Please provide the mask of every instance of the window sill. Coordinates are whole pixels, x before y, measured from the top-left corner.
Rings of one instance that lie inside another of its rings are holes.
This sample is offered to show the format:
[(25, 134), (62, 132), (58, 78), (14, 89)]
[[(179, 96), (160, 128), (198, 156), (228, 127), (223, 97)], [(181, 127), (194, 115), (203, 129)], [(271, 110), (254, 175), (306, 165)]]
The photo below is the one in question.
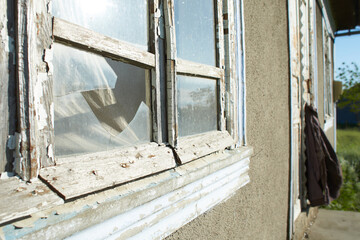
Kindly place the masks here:
[(75, 198), (116, 186), (133, 180), (175, 167), (175, 160), (171, 149), (163, 145), (159, 145), (153, 142), (139, 145), (107, 151), (106, 154), (102, 153), (98, 153), (71, 157), (57, 161), (57, 165), (53, 167), (41, 168), (39, 176), (42, 180), (52, 187), (56, 192), (66, 200)]
[[(133, 236), (141, 238), (146, 235), (155, 238), (160, 238), (166, 236), (209, 209), (233, 195), (236, 191), (250, 181), (248, 173), (250, 160), (253, 151), (251, 147), (242, 147), (237, 149), (218, 152), (169, 170), (101, 192), (92, 194), (57, 206), (53, 206), (47, 209), (36, 209), (41, 212), (28, 213), (30, 217), (26, 219), (4, 225), (0, 229), (0, 237), (14, 236), (21, 237), (28, 234), (32, 238), (43, 238), (46, 233), (46, 238), (63, 238), (74, 234), (78, 237), (94, 236), (101, 233), (103, 238), (110, 236), (127, 238)], [(67, 232), (59, 231), (59, 229), (67, 229)], [(19, 204), (13, 202), (13, 206)]]

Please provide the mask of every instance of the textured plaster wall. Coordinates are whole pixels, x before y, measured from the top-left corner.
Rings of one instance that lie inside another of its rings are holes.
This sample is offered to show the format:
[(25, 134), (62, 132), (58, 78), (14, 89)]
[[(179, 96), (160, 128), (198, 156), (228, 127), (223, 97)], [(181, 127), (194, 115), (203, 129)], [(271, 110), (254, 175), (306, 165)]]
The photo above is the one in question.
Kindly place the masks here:
[(233, 197), (209, 211), (183, 227), (169, 237), (170, 239), (286, 239), (287, 233), (288, 211), (289, 167), (290, 152), (289, 105), (289, 67), (287, 6), (286, 1), (274, 0), (275, 1), (262, 0), (256, 1), (244, 0), (246, 53), (247, 127), (248, 145), (254, 146), (254, 155), (251, 159), (250, 170), (250, 183), (238, 191)]

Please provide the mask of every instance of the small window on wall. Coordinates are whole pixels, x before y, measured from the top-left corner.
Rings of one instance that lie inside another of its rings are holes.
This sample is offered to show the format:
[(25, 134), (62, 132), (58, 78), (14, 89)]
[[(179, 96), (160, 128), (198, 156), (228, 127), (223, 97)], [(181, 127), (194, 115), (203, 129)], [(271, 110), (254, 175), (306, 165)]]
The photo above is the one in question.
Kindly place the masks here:
[[(197, 1), (187, 0), (169, 1), (167, 9), (167, 25), (171, 26), (168, 31), (170, 37), (167, 41), (168, 61), (168, 82), (171, 87), (169, 96), (170, 108), (168, 109), (170, 126), (176, 126), (169, 131), (170, 142), (175, 148), (181, 162), (184, 163), (231, 145), (235, 142), (225, 129), (224, 108), (225, 82), (225, 63), (222, 9), (222, 2), (211, 0)], [(218, 144), (221, 138), (223, 143)]]
[(332, 110), (332, 65), (331, 58), (332, 60), (331, 51), (331, 38), (328, 32), (327, 31), (326, 27), (324, 27), (324, 77), (324, 108), (325, 120), (333, 115)]
[[(203, 64), (207, 66), (217, 66), (216, 62), (215, 25), (215, 12), (213, 0), (199, 1), (180, 0), (175, 2), (174, 10), (175, 12), (175, 21), (177, 58)], [(188, 76), (185, 74), (177, 74), (177, 96), (178, 104), (177, 108), (178, 114), (178, 135), (180, 137), (218, 130), (217, 105), (217, 81), (220, 79), (212, 79), (212, 78)]]

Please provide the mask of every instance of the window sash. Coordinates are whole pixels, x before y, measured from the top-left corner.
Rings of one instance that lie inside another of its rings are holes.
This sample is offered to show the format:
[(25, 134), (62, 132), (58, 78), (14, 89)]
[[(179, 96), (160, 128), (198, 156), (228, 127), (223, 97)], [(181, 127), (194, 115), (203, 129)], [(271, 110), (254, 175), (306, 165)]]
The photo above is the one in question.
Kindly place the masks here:
[(64, 199), (69, 199), (120, 184), (161, 171), (175, 167), (176, 163), (172, 151), (162, 143), (161, 120), (160, 87), (160, 74), (159, 41), (157, 33), (159, 25), (158, 4), (158, 0), (152, 0), (149, 5), (150, 11), (150, 24), (149, 37), (151, 45), (149, 46), (150, 52), (144, 51), (126, 42), (108, 37), (85, 28), (58, 18), (53, 17), (53, 39), (57, 42), (70, 45), (74, 47), (99, 54), (102, 56), (107, 57), (137, 66), (150, 70), (150, 83), (152, 116), (153, 142), (137, 145), (119, 148), (112, 150), (59, 158), (57, 160), (57, 166), (40, 169), (39, 177), (41, 178), (54, 188)]
[[(137, 48), (128, 43), (107, 37), (58, 18), (53, 18), (45, 0), (27, 5), (23, 4), (23, 0), (19, 0), (17, 6), (18, 17), (17, 22), (17, 44), (22, 47), (17, 49), (19, 88), (20, 125), (22, 130), (19, 142), (21, 151), (15, 161), (16, 172), (25, 180), (38, 177), (41, 168), (55, 165), (54, 146), (54, 130), (53, 126), (54, 114), (52, 91), (52, 51), (51, 46), (53, 41), (66, 44), (118, 60), (145, 68), (150, 70), (150, 81), (153, 141), (158, 144), (162, 142), (160, 94), (159, 47), (158, 29), (159, 25), (159, 0), (151, 0), (149, 5), (149, 53)], [(37, 22), (35, 14), (39, 12), (43, 13), (41, 22)], [(152, 144), (155, 150), (166, 147)], [(170, 165), (175, 166), (174, 160), (169, 159)], [(33, 24), (26, 24), (27, 19)], [(120, 152), (125, 151), (120, 148)]]
[[(228, 147), (235, 143), (234, 138), (226, 131), (225, 112), (233, 112), (232, 116), (237, 113), (234, 105), (234, 109), (225, 108), (225, 101), (230, 102), (237, 99), (230, 91), (226, 92), (226, 83), (231, 90), (235, 76), (225, 71), (226, 64), (224, 42), (225, 44), (223, 22), (230, 26), (229, 19), (233, 21), (233, 16), (223, 20), (223, 10), (229, 7), (224, 5), (222, 0), (215, 0), (216, 24), (217, 67), (192, 62), (176, 58), (176, 48), (173, 6), (173, 0), (167, 0), (164, 6), (166, 38), (166, 56), (165, 63), (167, 74), (167, 118), (168, 142), (177, 150), (194, 140), (206, 144), (200, 147), (192, 146), (192, 153), (197, 158)], [(38, 46), (32, 48), (31, 56), (36, 57), (36, 64), (49, 64), (50, 73), (44, 70), (43, 77), (47, 79), (46, 87), (42, 89), (50, 97), (44, 99), (48, 113), (47, 120), (53, 119), (53, 100), (51, 96), (52, 88), (50, 49), (45, 49), (46, 56), (40, 56), (44, 51), (43, 46), (51, 46), (51, 38), (57, 42), (69, 45), (121, 61), (142, 67), (150, 70), (151, 86), (151, 102), (153, 122), (153, 143), (147, 146), (156, 152), (160, 148), (170, 150), (163, 145), (159, 146), (155, 143), (161, 144), (163, 138), (160, 93), (160, 65), (165, 64), (160, 60), (159, 48), (161, 39), (159, 31), (161, 14), (159, 0), (151, 0), (149, 7), (150, 11), (149, 52), (137, 48), (129, 43), (114, 39), (53, 16), (48, 11), (45, 17), (45, 21), (50, 25), (41, 30), (45, 32), (38, 35), (34, 27), (28, 37), (19, 41), (33, 41), (28, 46)], [(176, 74), (206, 77), (216, 79), (217, 83), (218, 107), (218, 131), (178, 139), (177, 132)], [(54, 159), (53, 152), (54, 141), (53, 134), (53, 128), (47, 129), (48, 141), (38, 141), (39, 134), (35, 130), (39, 124), (35, 117), (35, 113), (31, 113), (21, 120), (26, 123), (27, 119), (31, 119), (30, 128), (30, 141), (35, 148), (32, 152), (26, 142), (22, 142), (22, 149), (24, 153), (29, 154), (30, 167), (23, 168), (29, 175), (25, 179), (34, 178), (41, 172), (40, 168), (55, 165), (55, 161), (45, 164), (39, 163), (38, 158)], [(36, 12), (46, 12), (47, 7), (44, 0), (42, 11), (34, 10), (36, 4), (32, 4), (26, 14), (30, 16)], [(25, 77), (19, 86), (26, 88), (28, 83), (35, 84)], [(166, 169), (175, 166), (173, 159), (168, 158)], [(215, 144), (219, 137), (225, 137), (224, 146)], [(35, 74), (36, 66), (30, 65), (31, 77)], [(32, 103), (32, 98), (29, 103), (25, 103), (19, 107), (29, 108)], [(33, 85), (23, 91), (34, 93)], [(107, 159), (106, 153), (99, 153), (97, 157)], [(194, 160), (193, 156), (187, 159), (183, 157), (183, 162)], [(50, 41), (50, 44), (38, 44), (38, 39), (43, 42)], [(24, 7), (19, 5), (19, 12), (24, 12)], [(79, 156), (77, 161), (89, 156)], [(118, 149), (119, 154), (128, 150)], [(21, 28), (17, 32), (27, 32)], [(199, 151), (202, 147), (210, 149)], [(235, 58), (227, 61), (235, 62)], [(223, 2), (229, 5), (229, 0)], [(41, 117), (37, 112), (37, 119)], [(46, 124), (52, 126), (53, 122)], [(18, 24), (23, 27), (27, 25)], [(178, 156), (182, 155), (180, 150)], [(165, 169), (157, 169), (160, 171)]]
[(324, 78), (323, 76), (324, 82), (323, 80), (324, 98), (324, 120), (325, 120), (333, 115), (332, 110), (332, 81), (331, 54), (331, 40), (330, 35), (326, 27), (325, 21), (323, 18), (323, 25), (322, 23), (323, 29), (323, 72)]
[[(225, 66), (224, 49), (224, 43), (223, 16), (222, 12), (223, 8), (222, 1), (218, 0), (214, 2), (215, 6), (215, 15), (216, 54), (216, 59), (217, 67), (212, 66), (199, 63), (195, 63), (187, 60), (177, 58), (176, 41), (175, 16), (174, 11), (174, 0), (167, 0), (167, 4), (164, 5), (166, 32), (167, 37), (166, 41), (167, 61), (166, 63), (167, 67), (168, 102), (168, 136), (170, 145), (177, 148), (179, 143), (178, 130), (177, 93), (177, 74), (207, 77), (217, 79), (218, 111), (218, 131), (225, 131), (225, 119), (224, 115), (225, 105), (225, 74), (224, 70)], [(205, 135), (212, 133), (204, 133)]]

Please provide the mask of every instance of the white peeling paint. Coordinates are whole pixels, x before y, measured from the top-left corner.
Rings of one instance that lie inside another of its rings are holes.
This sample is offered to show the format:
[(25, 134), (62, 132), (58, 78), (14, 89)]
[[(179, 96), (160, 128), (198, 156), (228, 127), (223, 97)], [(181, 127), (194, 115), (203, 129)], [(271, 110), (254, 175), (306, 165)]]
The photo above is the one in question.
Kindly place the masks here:
[(55, 125), (54, 122), (54, 114), (55, 116), (54, 109), (54, 102), (52, 102), (50, 106), (50, 110), (51, 120), (52, 128), (53, 130), (55, 126), (53, 125)]
[(54, 153), (53, 146), (51, 143), (47, 148), (47, 154), (49, 159), (51, 159), (51, 161), (54, 161)]
[(36, 113), (36, 115), (38, 130), (43, 130), (47, 125), (47, 120), (48, 116), (44, 105), (42, 100), (43, 96), (43, 82), (48, 80), (48, 78), (46, 73), (38, 73), (38, 77), (37, 81), (35, 85), (34, 94), (34, 101)]
[(4, 49), (8, 54), (9, 50), (9, 45), (7, 44), (8, 42), (8, 35), (6, 25), (6, 21), (2, 21), (3, 27), (1, 29), (0, 34), (1, 44), (4, 45)]
[(53, 63), (53, 48), (49, 48), (51, 49), (47, 49), (45, 50), (45, 54), (44, 61), (46, 62), (49, 69), (48, 71), (48, 75), (53, 75), (53, 66), (52, 61)]
[(0, 178), (1, 180), (6, 179), (7, 179), (14, 176), (14, 173), (12, 172), (2, 172)]

